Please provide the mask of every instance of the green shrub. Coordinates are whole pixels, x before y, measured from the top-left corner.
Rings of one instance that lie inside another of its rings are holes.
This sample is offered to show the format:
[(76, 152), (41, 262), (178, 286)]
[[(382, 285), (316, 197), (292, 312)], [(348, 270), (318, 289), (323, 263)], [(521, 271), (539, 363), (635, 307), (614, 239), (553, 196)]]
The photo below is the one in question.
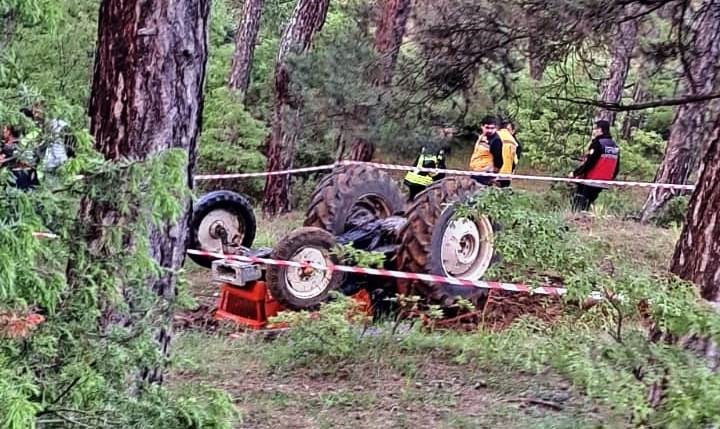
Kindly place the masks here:
[(320, 310), (316, 313), (305, 311), (294, 312), (290, 311), (280, 313), (277, 317), (271, 319), (270, 322), (286, 324), (290, 329), (286, 334), (281, 337), (267, 353), (267, 362), (270, 367), (276, 370), (286, 370), (306, 366), (322, 369), (323, 365), (340, 361), (350, 358), (358, 348), (361, 343), (361, 330), (348, 319), (352, 316), (357, 321), (357, 317), (365, 318), (357, 312), (359, 304), (353, 299), (339, 295), (335, 295), (332, 301), (321, 304)]

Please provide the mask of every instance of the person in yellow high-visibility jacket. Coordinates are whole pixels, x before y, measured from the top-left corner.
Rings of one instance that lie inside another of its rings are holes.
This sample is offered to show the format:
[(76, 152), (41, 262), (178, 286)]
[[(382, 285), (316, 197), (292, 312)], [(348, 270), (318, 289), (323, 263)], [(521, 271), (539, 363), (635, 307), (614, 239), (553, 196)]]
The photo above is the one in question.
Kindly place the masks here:
[[(497, 133), (502, 143), (502, 152), (503, 164), (499, 171), (502, 174), (513, 174), (517, 166), (519, 159), (519, 145), (515, 135), (514, 124), (510, 121), (506, 120), (501, 123), (501, 127)], [(512, 184), (510, 179), (499, 179), (497, 182), (500, 187), (508, 187)]]
[(404, 178), (404, 184), (409, 188), (409, 201), (414, 200), (415, 196), (424, 190), (435, 181), (440, 180), (445, 177), (445, 173), (420, 171), (419, 168), (426, 168), (445, 169), (446, 167), (444, 150), (441, 150), (434, 154), (426, 153), (426, 149), (423, 147), (420, 154), (416, 159), (414, 164), (417, 170), (408, 171)]
[[(487, 116), (481, 122), (481, 132), (475, 145), (471, 158), (469, 166), (472, 171), (484, 173), (498, 173), (503, 166), (502, 147), (502, 142), (497, 132), (497, 121), (495, 117)], [(495, 178), (491, 176), (478, 175), (473, 177), (476, 181), (485, 185), (490, 185), (495, 182)]]

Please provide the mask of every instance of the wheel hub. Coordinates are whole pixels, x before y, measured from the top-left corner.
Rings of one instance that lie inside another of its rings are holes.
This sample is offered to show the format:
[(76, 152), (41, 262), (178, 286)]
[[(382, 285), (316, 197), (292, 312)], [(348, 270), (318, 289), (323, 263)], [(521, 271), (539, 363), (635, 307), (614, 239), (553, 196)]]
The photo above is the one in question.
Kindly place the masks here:
[[(308, 299), (316, 297), (325, 291), (329, 285), (332, 277), (332, 272), (311, 267), (288, 267), (286, 277), (286, 284), (290, 292), (297, 297), (303, 299)], [(318, 248), (306, 247), (298, 251), (291, 259), (292, 261), (320, 266), (328, 266), (328, 260), (324, 251)]]
[(482, 276), (489, 265), (492, 255), (492, 228), (487, 218), (483, 217), (476, 221), (462, 218), (450, 221), (445, 229), (442, 240), (441, 257), (444, 270), (448, 275), (478, 279)]
[(244, 226), (238, 217), (234, 214), (226, 210), (218, 209), (210, 212), (203, 218), (198, 229), (198, 242), (203, 250), (214, 252), (223, 252), (223, 239), (231, 246), (236, 247), (241, 246), (244, 235)]

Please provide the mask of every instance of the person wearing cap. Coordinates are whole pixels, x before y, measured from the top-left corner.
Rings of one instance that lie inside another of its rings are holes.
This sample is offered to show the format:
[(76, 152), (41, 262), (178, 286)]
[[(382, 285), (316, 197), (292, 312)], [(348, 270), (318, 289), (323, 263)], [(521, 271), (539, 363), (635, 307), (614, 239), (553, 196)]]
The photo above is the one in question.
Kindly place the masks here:
[[(603, 120), (595, 122), (592, 132), (593, 139), (583, 163), (569, 175), (573, 178), (608, 181), (615, 180), (618, 174), (620, 165), (620, 150), (610, 133), (610, 122)], [(602, 190), (609, 186), (605, 184), (588, 184), (578, 183), (572, 202), (573, 211), (587, 211), (594, 203)]]

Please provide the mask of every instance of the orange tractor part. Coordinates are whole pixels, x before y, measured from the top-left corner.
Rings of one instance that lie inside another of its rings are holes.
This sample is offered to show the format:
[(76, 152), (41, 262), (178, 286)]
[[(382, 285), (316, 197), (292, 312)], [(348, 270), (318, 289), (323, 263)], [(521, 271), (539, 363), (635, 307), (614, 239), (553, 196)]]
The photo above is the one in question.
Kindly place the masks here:
[[(215, 314), (215, 320), (228, 320), (248, 329), (259, 330), (269, 327), (267, 321), (285, 309), (271, 295), (264, 281), (259, 280), (247, 283), (244, 287), (239, 287), (226, 283), (221, 283), (221, 290)], [(362, 290), (351, 297), (360, 304), (360, 311), (371, 315), (371, 302), (370, 297), (366, 290)]]

